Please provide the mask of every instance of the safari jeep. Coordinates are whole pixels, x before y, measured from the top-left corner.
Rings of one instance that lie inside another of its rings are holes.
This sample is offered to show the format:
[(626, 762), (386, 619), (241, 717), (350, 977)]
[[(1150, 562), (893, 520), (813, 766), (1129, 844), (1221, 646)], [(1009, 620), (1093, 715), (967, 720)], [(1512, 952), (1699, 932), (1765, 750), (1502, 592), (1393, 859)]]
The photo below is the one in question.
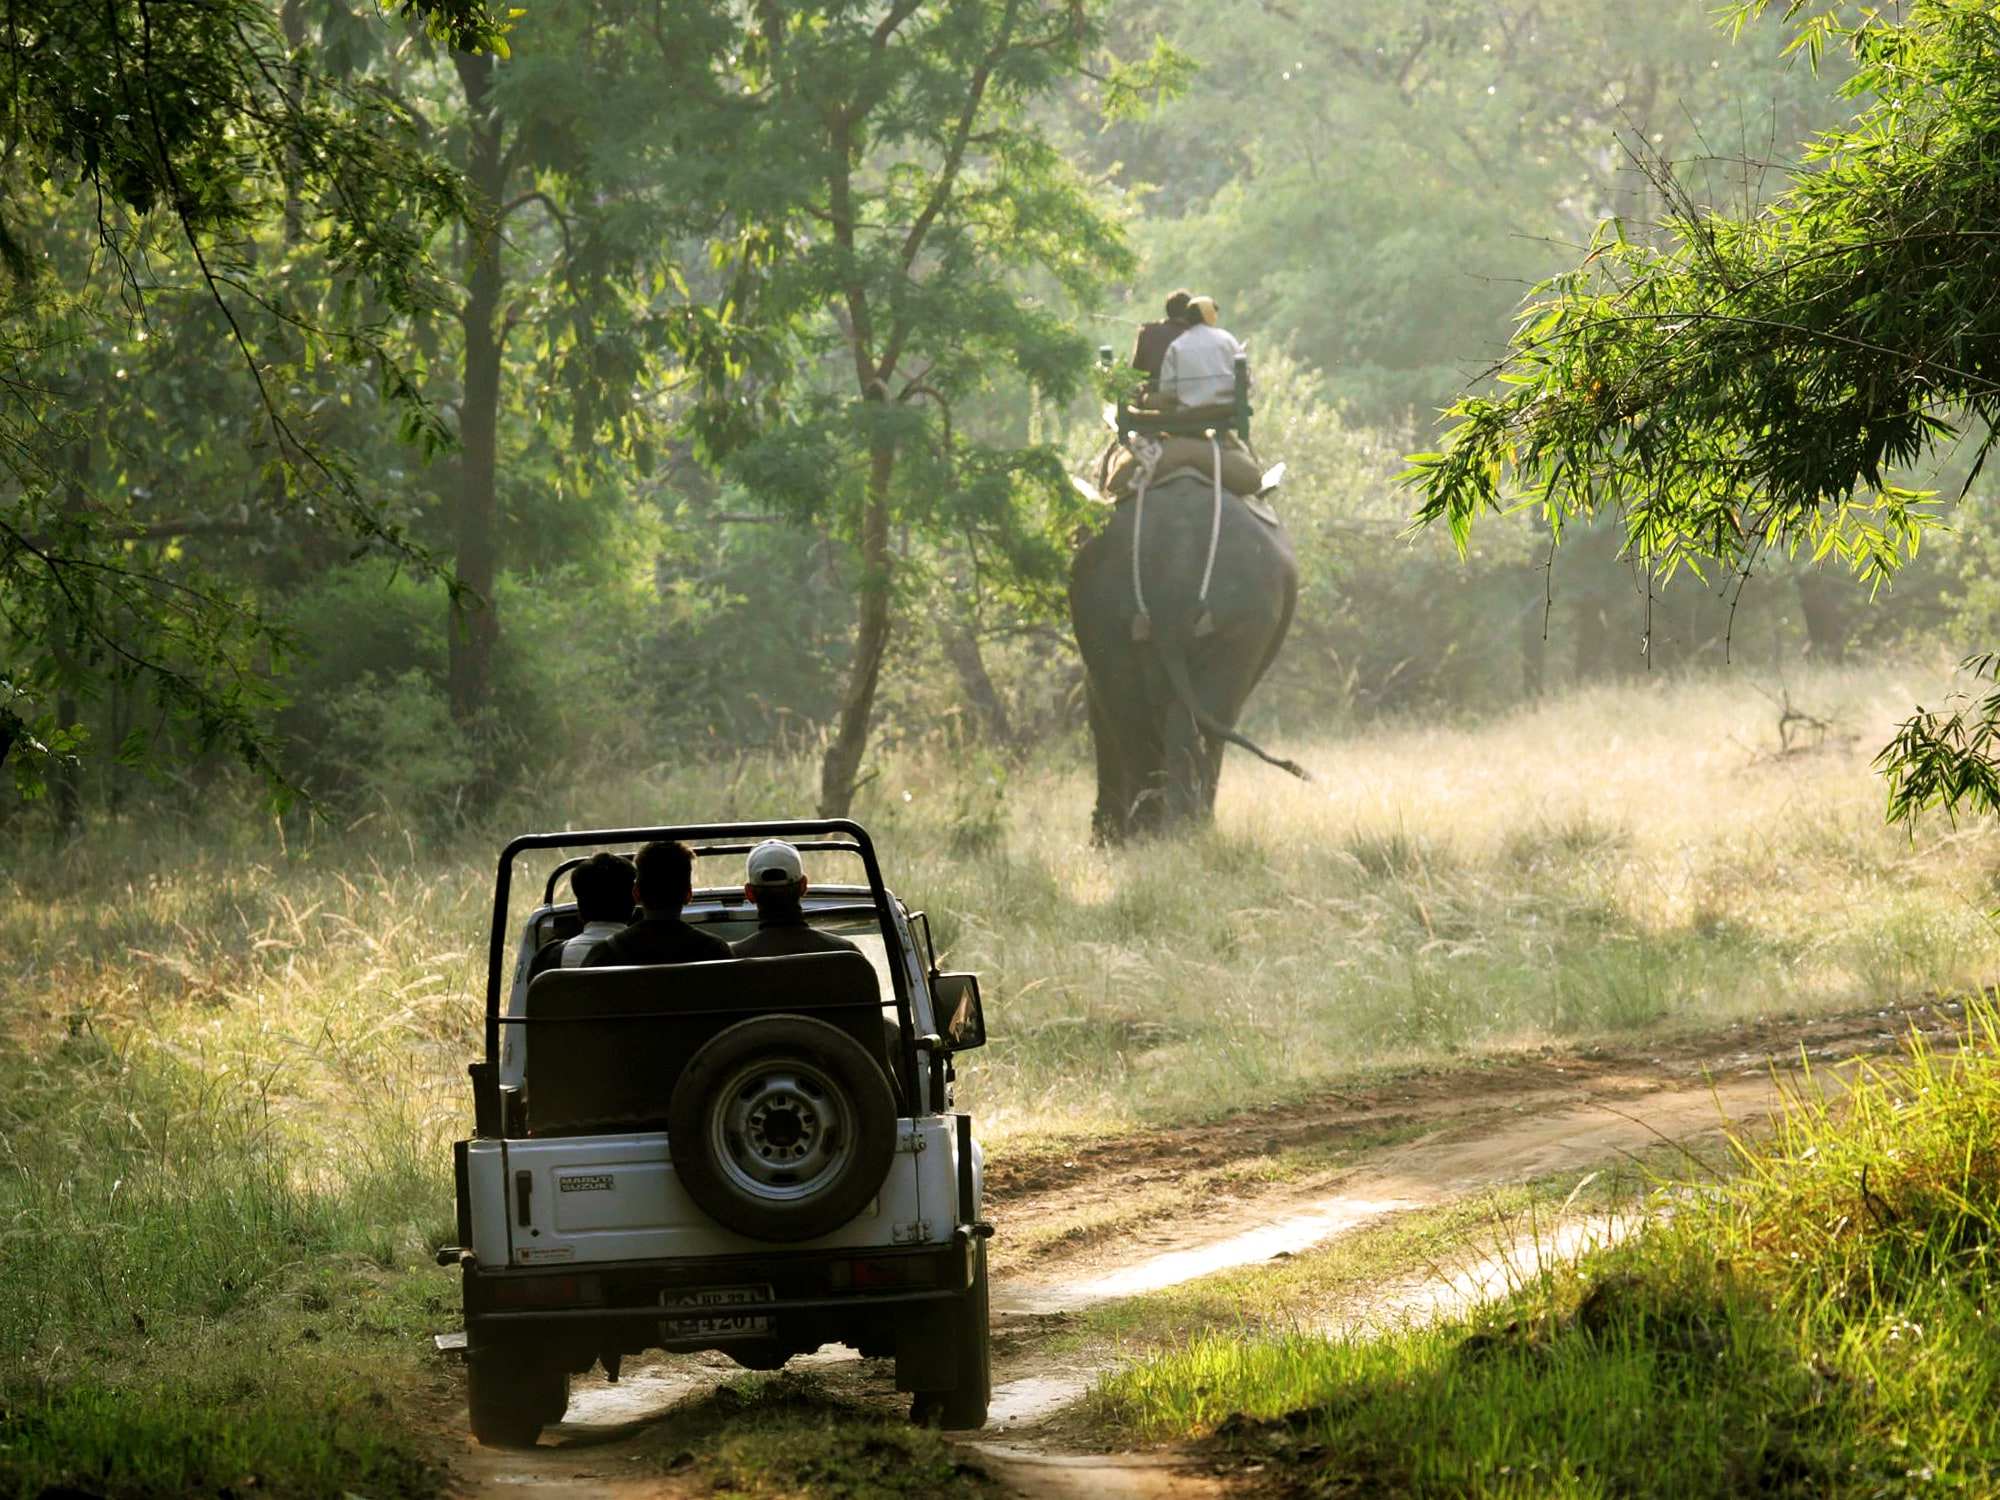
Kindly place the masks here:
[[(458, 1240), (438, 1260), (462, 1267), (464, 1331), (437, 1339), (467, 1359), (471, 1431), (483, 1444), (530, 1444), (566, 1411), (570, 1378), (597, 1363), (615, 1381), (623, 1358), (649, 1350), (720, 1350), (747, 1368), (768, 1370), (831, 1342), (895, 1361), (896, 1388), (913, 1393), (912, 1418), (958, 1429), (983, 1425), (990, 1396), (986, 1240), (993, 1231), (980, 1217), (982, 1165), (969, 1114), (953, 1112), (953, 1056), (985, 1041), (977, 978), (937, 971), (926, 921), (887, 890), (869, 835), (853, 821), (825, 820), (587, 831), (517, 837), (500, 853), (489, 954), (484, 1060), (471, 1064), (475, 1134), (454, 1146)], [(862, 950), (657, 966), (556, 969), (526, 978), (541, 945), (578, 930), (575, 903), (556, 899), (564, 876), (594, 850), (679, 838), (696, 850), (696, 890), (683, 919), (728, 940), (749, 935), (757, 920), (741, 889), (742, 858), (757, 841), (792, 840), (813, 867), (858, 863), (862, 884), (812, 884), (804, 904), (809, 923), (851, 939)], [(542, 851), (558, 852), (536, 904), (517, 928), (510, 913), (516, 861)]]

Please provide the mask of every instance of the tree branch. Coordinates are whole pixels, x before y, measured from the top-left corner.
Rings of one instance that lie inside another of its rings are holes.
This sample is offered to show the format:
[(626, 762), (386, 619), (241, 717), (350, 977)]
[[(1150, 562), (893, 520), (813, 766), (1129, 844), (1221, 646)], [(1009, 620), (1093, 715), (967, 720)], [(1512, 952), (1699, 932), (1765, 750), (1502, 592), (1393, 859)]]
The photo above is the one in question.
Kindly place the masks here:
[(496, 224), (504, 221), (517, 209), (530, 203), (536, 203), (543, 207), (556, 224), (561, 234), (566, 259), (573, 258), (570, 219), (547, 193), (539, 189), (530, 189), (501, 205), (496, 215)]
[[(965, 101), (928, 199), (905, 237), (900, 256), (900, 272), (907, 278), (931, 229), (954, 192), (972, 133), (994, 70), (1012, 46), (1021, 0), (1007, 0), (996, 39), (968, 80)], [(894, 368), (911, 329), (907, 314), (894, 321), (879, 366), (880, 378), (887, 378)]]

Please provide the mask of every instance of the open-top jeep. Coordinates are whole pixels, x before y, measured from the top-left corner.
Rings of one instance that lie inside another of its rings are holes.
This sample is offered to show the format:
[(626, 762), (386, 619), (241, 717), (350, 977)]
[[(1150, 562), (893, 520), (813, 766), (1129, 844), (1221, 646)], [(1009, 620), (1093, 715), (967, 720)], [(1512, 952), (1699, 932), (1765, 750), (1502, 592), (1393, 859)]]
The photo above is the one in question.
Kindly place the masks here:
[[(985, 1041), (977, 979), (938, 971), (926, 921), (887, 890), (868, 833), (850, 820), (820, 820), (569, 832), (515, 838), (500, 855), (487, 974), (485, 1060), (472, 1064), (475, 1135), (454, 1145), (458, 1239), (438, 1259), (462, 1267), (465, 1332), (438, 1338), (467, 1358), (471, 1430), (482, 1443), (527, 1444), (566, 1411), (570, 1376), (650, 1349), (723, 1351), (748, 1368), (769, 1369), (830, 1342), (895, 1361), (897, 1389), (913, 1392), (912, 1418), (961, 1429), (983, 1425), (989, 1398), (986, 1224), (981, 1218), (981, 1158), (969, 1114), (952, 1112), (953, 1055)], [(529, 980), (530, 961), (545, 943), (578, 931), (576, 904), (556, 899), (561, 879), (593, 850), (678, 838), (696, 850), (696, 888), (683, 920), (729, 940), (749, 935), (758, 920), (741, 887), (742, 858), (757, 841), (788, 838), (814, 862), (857, 861), (864, 884), (812, 884), (804, 904), (807, 921), (862, 950), (636, 967), (551, 968)], [(532, 851), (579, 851), (553, 867), (507, 958), (514, 863)], [(735, 885), (701, 886), (720, 861), (732, 861)]]

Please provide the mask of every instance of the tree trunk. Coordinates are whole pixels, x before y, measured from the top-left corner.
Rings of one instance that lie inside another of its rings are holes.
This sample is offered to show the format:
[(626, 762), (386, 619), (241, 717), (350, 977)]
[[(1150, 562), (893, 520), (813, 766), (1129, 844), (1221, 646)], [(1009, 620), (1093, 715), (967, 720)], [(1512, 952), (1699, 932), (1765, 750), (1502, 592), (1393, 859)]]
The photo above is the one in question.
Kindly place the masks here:
[[(461, 314), (465, 340), (459, 433), (461, 446), (454, 524), (457, 577), (462, 589), (450, 609), (448, 688), (451, 712), (460, 726), (472, 726), (489, 706), (494, 657), (499, 631), (494, 595), (497, 566), (496, 454), (501, 344), (497, 323), (502, 289), (498, 227), (490, 223), (478, 227), (466, 240), (467, 297)], [(501, 121), (493, 114), (490, 102), (494, 58), (460, 54), (454, 57), (467, 102), (471, 133), (467, 161), (468, 180), (482, 206), (490, 213), (498, 212), (505, 183)]]
[(1846, 644), (1845, 597), (1844, 580), (1836, 578), (1816, 567), (1808, 567), (1797, 573), (1796, 586), (1811, 655), (1815, 661), (1838, 662), (1844, 658)]
[(873, 705), (890, 632), (891, 565), (889, 491), (896, 456), (893, 447), (878, 445), (872, 451), (867, 503), (862, 526), (860, 595), (855, 654), (835, 736), (823, 756), (819, 812), (822, 817), (846, 817), (850, 811), (869, 731)]
[[(59, 845), (82, 832), (80, 767), (72, 760), (63, 760), (51, 765), (50, 776), (55, 839)], [(56, 719), (59, 726), (66, 728), (76, 722), (80, 709), (78, 702), (72, 695), (65, 693), (58, 696), (56, 704)]]
[[(66, 608), (59, 612), (60, 623), (51, 649), (62, 681), (55, 705), (57, 730), (66, 730), (77, 722), (82, 711), (74, 690), (67, 685), (78, 671), (78, 655), (85, 645), (83, 620)], [(83, 827), (81, 769), (74, 759), (59, 761), (51, 767), (51, 787), (56, 839), (60, 843), (80, 833)], [(84, 438), (70, 444), (65, 453), (64, 512), (75, 518), (87, 508), (93, 483), (95, 454), (91, 440)]]
[(952, 600), (946, 602), (938, 620), (941, 644), (959, 680), (961, 691), (979, 735), (994, 747), (1010, 754), (1017, 745), (1010, 716), (986, 669), (977, 637)]

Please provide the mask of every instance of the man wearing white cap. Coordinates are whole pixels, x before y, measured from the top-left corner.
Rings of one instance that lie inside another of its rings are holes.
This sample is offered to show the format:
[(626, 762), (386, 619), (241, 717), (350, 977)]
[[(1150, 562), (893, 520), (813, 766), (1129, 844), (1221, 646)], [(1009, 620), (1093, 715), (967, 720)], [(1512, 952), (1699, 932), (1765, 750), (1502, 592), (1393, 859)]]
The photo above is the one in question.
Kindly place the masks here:
[(836, 951), (860, 952), (854, 942), (814, 929), (805, 919), (801, 903), (808, 884), (797, 849), (789, 843), (771, 839), (752, 849), (747, 860), (745, 894), (758, 907), (759, 931), (731, 945), (736, 957), (764, 957)]

